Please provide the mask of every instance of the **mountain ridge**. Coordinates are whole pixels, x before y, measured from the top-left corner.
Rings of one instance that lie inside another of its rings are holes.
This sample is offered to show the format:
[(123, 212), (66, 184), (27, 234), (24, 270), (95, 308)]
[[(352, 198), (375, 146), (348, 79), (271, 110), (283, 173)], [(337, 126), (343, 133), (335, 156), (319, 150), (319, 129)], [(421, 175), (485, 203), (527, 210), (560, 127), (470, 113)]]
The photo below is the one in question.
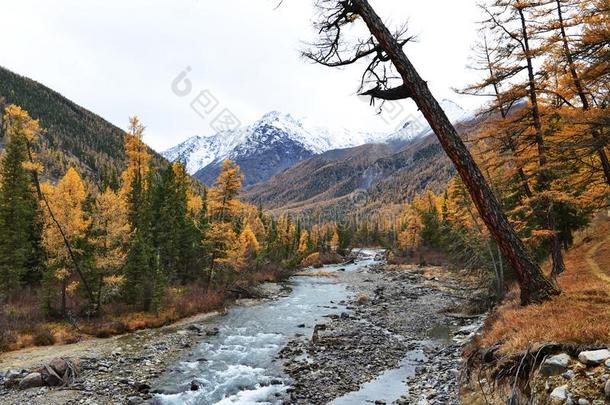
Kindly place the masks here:
[[(34, 80), (18, 74), (0, 66), (0, 100), (5, 99), (0, 105), (0, 115), (4, 109), (3, 105), (15, 104), (27, 111), (32, 118), (40, 120), (40, 125), (45, 131), (38, 146), (38, 158), (45, 168), (44, 175), (49, 178), (56, 179), (62, 176), (70, 166), (74, 166), (82, 174), (100, 187), (109, 184), (118, 182), (118, 176), (124, 168), (125, 156), (123, 143), (125, 131), (102, 118), (102, 117), (73, 102), (58, 92)], [(163, 157), (152, 149), (148, 148), (155, 165), (160, 167), (168, 163)]]
[[(331, 129), (304, 123), (290, 115), (276, 111), (272, 111), (262, 116), (259, 120), (248, 126), (207, 136), (195, 136), (161, 153), (170, 161), (180, 160), (186, 165), (187, 171), (206, 184), (211, 185), (218, 173), (223, 160), (231, 159), (240, 165), (245, 176), (245, 185), (252, 185), (263, 181), (303, 160), (332, 150), (351, 148), (367, 144), (393, 144), (396, 149), (414, 139), (421, 137), (430, 131), (430, 127), (421, 119), (410, 118), (400, 129), (389, 134), (341, 129)], [(452, 122), (459, 121), (468, 117), (468, 113), (452, 101), (442, 100)]]

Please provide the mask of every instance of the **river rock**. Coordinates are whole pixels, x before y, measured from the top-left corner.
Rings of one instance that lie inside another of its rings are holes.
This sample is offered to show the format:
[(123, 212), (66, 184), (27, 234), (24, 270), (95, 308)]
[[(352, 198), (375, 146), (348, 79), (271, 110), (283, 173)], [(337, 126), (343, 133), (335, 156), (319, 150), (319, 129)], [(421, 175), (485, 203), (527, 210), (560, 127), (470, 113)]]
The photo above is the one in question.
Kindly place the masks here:
[(564, 385), (557, 387), (551, 392), (550, 396), (552, 401), (560, 402), (561, 403), (566, 400), (567, 400), (568, 396), (568, 389), (567, 391), (568, 386), (567, 385)]
[(211, 327), (213, 328), (209, 328), (205, 329), (205, 335), (208, 336), (215, 336), (219, 334), (219, 329), (216, 327)]
[(58, 357), (52, 360), (49, 364), (50, 367), (61, 377), (63, 377), (65, 373), (68, 368), (68, 364), (67, 361), (62, 358)]
[(21, 377), (22, 373), (22, 372), (15, 370), (9, 370), (5, 372), (4, 378), (7, 380), (15, 379)]
[(565, 372), (568, 366), (571, 359), (569, 355), (564, 353), (552, 356), (545, 359), (540, 368), (541, 374), (545, 376), (552, 376), (559, 375)]
[(195, 332), (200, 333), (204, 331), (204, 327), (201, 325), (195, 324), (191, 324), (193, 325), (189, 325), (187, 329)]
[(137, 396), (132, 396), (127, 398), (127, 404), (130, 405), (139, 405), (144, 403), (144, 401), (141, 397)]
[(577, 405), (590, 405), (590, 403), (587, 399), (583, 398), (580, 398), (577, 403), (579, 404)]
[(26, 389), (43, 386), (43, 382), (41, 374), (41, 373), (36, 372), (26, 375), (19, 383), (19, 388), (23, 390)]
[(148, 393), (151, 388), (152, 387), (148, 384), (144, 382), (137, 384), (137, 388), (138, 392), (143, 393)]
[(610, 399), (610, 378), (606, 383), (604, 389), (604, 393), (607, 399)]
[(587, 365), (598, 365), (609, 359), (610, 359), (610, 351), (606, 349), (599, 349), (601, 350), (585, 351), (581, 352), (578, 357), (581, 362)]
[(52, 387), (63, 385), (63, 380), (50, 366), (46, 365), (42, 368), (41, 373), (42, 379), (45, 384)]

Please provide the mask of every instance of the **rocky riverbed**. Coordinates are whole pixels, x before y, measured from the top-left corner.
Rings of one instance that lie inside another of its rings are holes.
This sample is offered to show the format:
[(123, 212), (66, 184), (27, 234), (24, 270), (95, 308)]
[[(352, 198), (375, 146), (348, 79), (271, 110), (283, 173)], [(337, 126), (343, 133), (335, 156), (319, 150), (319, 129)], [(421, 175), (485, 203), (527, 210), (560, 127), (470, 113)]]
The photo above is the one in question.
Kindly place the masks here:
[[(378, 265), (351, 276), (350, 287), (354, 294), (347, 304), (347, 311), (329, 316), (326, 322), (316, 325), (313, 336), (297, 336), (278, 354), (284, 361), (286, 371), (293, 380), (288, 402), (302, 404), (325, 404), (335, 399), (335, 404), (347, 404), (362, 400), (378, 403), (431, 404), (458, 404), (458, 378), (462, 346), (481, 325), (480, 317), (464, 315), (463, 310), (469, 303), (469, 290), (462, 281), (455, 278), (442, 269), (427, 267)], [(386, 379), (387, 370), (396, 370), (396, 374)]]
[[(336, 294), (344, 299), (334, 301), (331, 293), (325, 306), (316, 305), (303, 323), (298, 325), (299, 312), (286, 309), (295, 323), (282, 335), (276, 319), (277, 330), (261, 334), (266, 339), (261, 349), (275, 353), (269, 361), (278, 378), (258, 375), (259, 380), (239, 389), (248, 392), (265, 391), (265, 385), (276, 387), (272, 403), (323, 404), (334, 400), (334, 404), (352, 404), (365, 402), (419, 404), (458, 404), (458, 378), (461, 347), (480, 325), (480, 319), (463, 313), (473, 292), (463, 281), (442, 268), (386, 265), (371, 260), (369, 264), (333, 268), (332, 281), (324, 284), (323, 276), (317, 275), (312, 285), (323, 297), (322, 287), (334, 292), (347, 287), (347, 292)], [(189, 358), (205, 350), (212, 350), (209, 342), (220, 341), (219, 350), (225, 350), (227, 341), (219, 338), (230, 331), (225, 325), (237, 311), (232, 311), (227, 318), (217, 313), (192, 318), (158, 330), (147, 330), (108, 339), (95, 339), (66, 346), (32, 349), (3, 355), (0, 364), (0, 404), (98, 404), (179, 403), (186, 397), (193, 403), (214, 403), (195, 396), (179, 396), (172, 400), (167, 387), (168, 374), (194, 362), (208, 362), (210, 358)], [(74, 381), (63, 387), (38, 387), (21, 390), (16, 385), (28, 374), (49, 363), (55, 357), (72, 359), (81, 372)], [(247, 306), (258, 306), (272, 313), (291, 300), (306, 300), (309, 289), (298, 283), (297, 297), (281, 286), (266, 285), (269, 304), (247, 300), (237, 303), (245, 316)], [(175, 385), (174, 389), (205, 390), (205, 381), (195, 379)], [(228, 336), (232, 342), (238, 336)], [(276, 351), (272, 345), (280, 345)]]

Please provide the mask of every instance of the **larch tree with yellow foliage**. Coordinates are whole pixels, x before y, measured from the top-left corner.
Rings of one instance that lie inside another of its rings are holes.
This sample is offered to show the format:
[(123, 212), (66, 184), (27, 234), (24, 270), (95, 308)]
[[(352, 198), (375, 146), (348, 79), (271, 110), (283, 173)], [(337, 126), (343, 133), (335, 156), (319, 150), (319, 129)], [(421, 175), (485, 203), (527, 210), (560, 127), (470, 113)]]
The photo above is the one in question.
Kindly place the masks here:
[(131, 227), (128, 220), (128, 208), (125, 200), (117, 193), (108, 187), (104, 192), (100, 193), (96, 196), (92, 214), (92, 223), (90, 241), (94, 249), (94, 266), (97, 274), (96, 287), (96, 308), (100, 309), (103, 299), (103, 292), (105, 287), (118, 286), (123, 278), (120, 272), (125, 263), (131, 234)]
[(409, 205), (406, 206), (401, 219), (403, 223), (403, 228), (398, 235), (398, 244), (399, 248), (402, 252), (411, 256), (419, 249), (422, 243), (422, 222), (419, 214)]
[(299, 240), (298, 253), (302, 254), (306, 254), (311, 248), (310, 244), (311, 244), (308, 230), (303, 230), (301, 233)]
[(232, 266), (239, 272), (247, 270), (249, 266), (252, 266), (260, 249), (260, 246), (255, 234), (249, 224), (246, 224), (239, 235), (236, 246), (232, 255)]
[(332, 236), (330, 242), (330, 248), (332, 252), (337, 252), (339, 245), (340, 242), (339, 235), (336, 228), (332, 234)]
[[(43, 245), (47, 251), (48, 263), (48, 268), (44, 278), (47, 295), (47, 304), (52, 310), (58, 289), (60, 293), (60, 314), (66, 315), (68, 291), (74, 292), (79, 282), (74, 276), (74, 271), (71, 254), (82, 255), (86, 232), (91, 222), (82, 209), (87, 195), (84, 182), (74, 168), (70, 168), (62, 179), (54, 186), (49, 183), (42, 184), (42, 191), (45, 195), (52, 211), (45, 210), (45, 218), (43, 230)], [(71, 252), (67, 248), (64, 242), (64, 237), (70, 242)], [(51, 218), (50, 212), (52, 212), (55, 218)], [(61, 229), (57, 226), (56, 222), (61, 225)]]
[(210, 189), (208, 194), (209, 204), (209, 212), (212, 219), (222, 222), (226, 222), (231, 221), (239, 208), (240, 203), (237, 197), (243, 180), (243, 176), (240, 172), (239, 166), (230, 160), (225, 160), (220, 173), (217, 179), (214, 187)]

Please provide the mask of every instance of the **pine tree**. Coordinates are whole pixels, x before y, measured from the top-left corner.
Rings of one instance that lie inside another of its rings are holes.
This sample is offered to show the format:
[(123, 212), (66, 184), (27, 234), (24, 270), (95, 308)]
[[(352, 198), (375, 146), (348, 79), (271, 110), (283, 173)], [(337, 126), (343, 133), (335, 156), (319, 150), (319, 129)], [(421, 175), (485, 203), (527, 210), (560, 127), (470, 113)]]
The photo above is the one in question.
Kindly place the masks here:
[[(154, 239), (159, 257), (161, 269), (168, 278), (175, 278), (181, 282), (191, 281), (195, 278), (197, 265), (196, 261), (197, 251), (200, 245), (200, 236), (196, 227), (193, 216), (189, 207), (189, 201), (195, 201), (189, 186), (189, 178), (182, 164), (175, 163), (162, 171), (160, 178), (155, 183), (152, 192), (152, 215), (154, 219), (153, 228)], [(196, 204), (201, 205), (202, 201)]]
[(126, 300), (130, 303), (140, 307), (146, 311), (157, 309), (160, 304), (165, 288), (166, 277), (160, 268), (160, 259), (159, 252), (155, 248), (153, 228), (151, 185), (154, 181), (154, 176), (149, 166), (150, 158), (146, 147), (142, 140), (144, 127), (137, 118), (130, 118), (130, 128), (125, 137), (125, 148), (128, 159), (127, 167), (122, 176), (121, 194), (128, 206), (129, 218), (130, 225), (133, 231), (124, 269), (124, 289)]
[(0, 163), (0, 290), (8, 292), (23, 284), (34, 284), (40, 281), (44, 264), (44, 254), (41, 247), (42, 220), (32, 177), (31, 171), (27, 169), (29, 161), (27, 145), (27, 134), (41, 132), (37, 122), (30, 119), (26, 112), (15, 106), (7, 106), (3, 122), (3, 132), (6, 137), (6, 147)]

